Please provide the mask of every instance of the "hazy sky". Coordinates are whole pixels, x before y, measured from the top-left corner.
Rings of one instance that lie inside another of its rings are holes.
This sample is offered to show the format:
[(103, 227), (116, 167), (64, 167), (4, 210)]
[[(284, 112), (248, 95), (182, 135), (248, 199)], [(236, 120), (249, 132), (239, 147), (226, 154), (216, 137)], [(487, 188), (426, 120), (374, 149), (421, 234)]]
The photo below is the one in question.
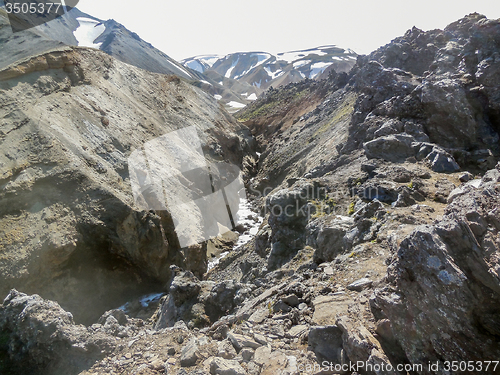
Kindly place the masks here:
[(299, 1), (295, 0), (185, 0), (175, 1), (161, 0), (139, 1), (109, 0), (79, 0), (78, 9), (101, 19), (113, 18), (167, 54), (178, 60), (200, 54), (223, 54), (242, 51), (264, 51), (273, 53), (314, 47), (330, 44), (352, 49), (359, 53), (368, 53), (403, 33), (414, 25), (425, 30), (441, 28), (469, 13), (476, 12), (484, 14), (489, 18), (500, 18), (500, 2), (496, 0), (421, 0), (417, 1), (391, 0), (352, 0), (348, 1), (326, 0)]

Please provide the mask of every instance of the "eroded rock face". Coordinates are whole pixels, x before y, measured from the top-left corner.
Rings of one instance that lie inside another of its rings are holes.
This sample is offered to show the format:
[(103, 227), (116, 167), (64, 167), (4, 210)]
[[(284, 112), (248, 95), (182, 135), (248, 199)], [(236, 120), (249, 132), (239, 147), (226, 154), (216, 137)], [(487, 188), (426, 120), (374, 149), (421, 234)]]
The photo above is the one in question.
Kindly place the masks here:
[[(56, 302), (44, 300), (36, 294), (31, 296), (12, 290), (0, 306), (0, 332), (2, 339), (2, 345), (8, 347), (8, 353), (18, 366), (23, 362), (23, 373), (70, 374), (78, 373), (82, 369), (90, 367), (95, 361), (102, 358), (113, 351), (116, 343), (114, 337), (103, 332), (95, 332), (81, 325), (75, 325), (72, 314), (63, 310)], [(2, 347), (2, 351), (6, 348)]]
[(354, 220), (350, 217), (329, 215), (329, 216), (317, 219), (308, 224), (307, 229), (307, 244), (313, 247), (315, 250), (313, 257), (314, 261), (318, 264), (331, 261), (339, 254), (343, 252), (347, 247), (344, 237), (354, 224)]
[(271, 251), (268, 258), (268, 268), (271, 270), (275, 269), (291, 259), (306, 242), (306, 225), (311, 216), (316, 212), (316, 208), (310, 201), (319, 197), (325, 193), (318, 185), (308, 181), (300, 180), (293, 184), (290, 188), (280, 190), (267, 197), (266, 202), (266, 209), (269, 214), (268, 222), (272, 230), (270, 241), (271, 243)]
[(156, 329), (160, 329), (174, 326), (176, 322), (182, 320), (186, 322), (190, 328), (195, 327), (202, 327), (215, 322), (224, 315), (230, 313), (238, 304), (242, 302), (255, 287), (230, 280), (226, 280), (219, 283), (215, 283), (211, 281), (201, 281), (188, 271), (177, 271), (169, 287), (169, 294), (159, 307), (158, 316), (155, 326)]
[[(134, 296), (142, 294), (153, 285), (158, 289), (165, 287), (170, 277), (169, 266), (174, 263), (201, 276), (206, 270), (206, 248), (197, 244), (181, 250), (169, 211), (144, 211), (135, 205), (129, 180), (128, 157), (147, 142), (172, 131), (194, 125), (202, 142), (207, 159), (227, 162), (241, 167), (242, 158), (252, 141), (247, 130), (223, 112), (212, 98), (175, 77), (156, 75), (119, 62), (101, 52), (77, 48), (65, 48), (22, 61), (0, 72), (0, 116), (2, 124), (0, 131), (0, 254), (0, 295), (6, 295), (11, 287), (58, 301), (65, 308), (73, 312), (77, 321), (90, 323), (107, 310), (118, 307)], [(186, 188), (178, 194), (186, 196), (192, 186), (189, 175), (185, 180)]]
[(478, 188), (470, 186), (447, 207), (445, 217), (435, 224), (419, 227), (403, 240), (388, 271), (390, 287), (377, 290), (372, 301), (372, 306), (381, 319), (386, 318), (390, 320), (394, 336), (400, 343), (408, 359), (413, 363), (426, 363), (430, 361), (463, 360), (479, 360), (486, 357), (498, 357), (500, 350), (497, 339), (500, 334), (498, 323), (500, 315), (500, 222), (498, 210), (500, 206), (500, 164), (496, 169), (488, 171)]
[[(359, 93), (350, 127), (350, 136), (342, 151), (347, 154), (363, 145), (368, 157), (379, 158), (391, 161), (400, 161), (415, 156), (415, 142), (430, 142), (454, 153), (445, 157), (433, 155), (429, 159), (433, 169), (440, 172), (456, 171), (459, 166), (477, 166), (483, 162), (477, 155), (478, 150), (489, 150), (496, 156), (499, 152), (499, 97), (498, 93), (499, 77), (498, 51), (493, 40), (497, 40), (499, 32), (498, 20), (488, 20), (479, 14), (472, 14), (448, 26), (444, 31), (436, 30), (425, 32), (415, 28), (369, 55), (361, 57), (352, 72), (351, 85)], [(485, 169), (493, 167), (494, 163), (491, 159), (487, 164), (478, 166)]]

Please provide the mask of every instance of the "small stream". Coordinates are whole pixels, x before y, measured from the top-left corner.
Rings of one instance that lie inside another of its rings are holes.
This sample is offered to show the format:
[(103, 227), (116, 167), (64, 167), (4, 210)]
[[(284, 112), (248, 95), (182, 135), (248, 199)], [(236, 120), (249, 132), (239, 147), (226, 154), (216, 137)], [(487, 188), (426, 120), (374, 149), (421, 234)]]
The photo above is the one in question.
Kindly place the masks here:
[[(245, 232), (241, 234), (232, 250), (236, 250), (250, 241), (257, 233), (263, 221), (263, 217), (259, 216), (259, 212), (255, 209), (247, 198), (240, 198), (239, 208), (236, 215), (237, 219), (236, 218), (237, 225), (242, 225), (246, 228)], [(217, 257), (208, 261), (208, 270), (212, 269), (219, 264), (220, 260), (229, 254), (229, 252), (223, 252)]]

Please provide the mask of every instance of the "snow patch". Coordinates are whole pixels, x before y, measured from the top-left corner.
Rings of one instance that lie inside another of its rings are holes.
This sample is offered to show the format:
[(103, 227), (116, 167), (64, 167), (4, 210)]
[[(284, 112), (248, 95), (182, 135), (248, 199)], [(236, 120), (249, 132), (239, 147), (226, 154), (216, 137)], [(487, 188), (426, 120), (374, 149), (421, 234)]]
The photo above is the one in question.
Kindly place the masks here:
[(102, 43), (93, 43), (99, 36), (103, 34), (106, 28), (103, 24), (98, 21), (89, 18), (83, 17), (77, 17), (76, 19), (79, 23), (78, 27), (73, 33), (78, 42), (78, 46), (88, 47), (95, 48), (99, 49)]
[(204, 67), (199, 61), (193, 60), (190, 61), (185, 63), (185, 65), (191, 69), (192, 69), (201, 73), (205, 72), (204, 71)]
[(314, 78), (325, 71), (332, 63), (328, 63), (320, 62), (311, 65), (311, 70), (309, 78), (312, 79)]
[(260, 65), (273, 56), (267, 53), (255, 53), (251, 55), (253, 56), (257, 56), (258, 60), (258, 64), (254, 66), (258, 66)]
[(314, 50), (309, 51), (308, 50), (309, 54), (314, 54), (319, 56), (323, 56), (328, 54), (327, 53), (319, 49)]
[(302, 58), (306, 56), (307, 55), (303, 52), (305, 51), (295, 51), (291, 52), (279, 53), (278, 56), (277, 60), (281, 61), (285, 61), (289, 63), (291, 63)]
[(251, 94), (251, 95), (246, 98), (249, 100), (257, 100), (257, 95), (254, 93)]
[(226, 78), (232, 78), (230, 77), (233, 70), (239, 61), (239, 57), (235, 62), (233, 62), (232, 66), (229, 68), (225, 75)]
[(200, 80), (200, 82), (207, 84), (211, 86), (213, 85), (209, 82), (205, 80)]
[[(161, 298), (161, 297), (165, 295), (165, 293), (153, 293), (151, 294), (145, 295), (141, 297), (139, 301), (142, 307), (147, 307), (152, 303), (159, 302)], [(130, 302), (127, 302), (127, 303), (119, 307), (118, 309), (123, 311), (127, 313), (130, 306)]]
[(177, 65), (168, 60), (166, 62), (170, 64), (173, 68), (174, 70), (178, 70), (179, 71), (189, 78), (193, 78), (193, 76), (186, 70), (181, 66), (179, 65)]
[(297, 69), (298, 68), (305, 66), (312, 62), (311, 60), (301, 60), (293, 63), (293, 68)]
[(219, 60), (225, 56), (213, 55), (201, 55), (197, 56), (194, 56), (194, 57), (182, 60), (182, 63), (186, 65), (195, 70), (198, 70), (190, 66), (191, 62), (196, 62), (202, 66), (204, 64), (208, 66), (210, 68)]
[(211, 67), (222, 57), (215, 55), (213, 56), (208, 56), (203, 58), (202, 61), (208, 65), (210, 67)]
[[(248, 199), (244, 198), (240, 195), (240, 199), (238, 211), (236, 214), (236, 221), (237, 225), (241, 224), (247, 229), (244, 233), (240, 235), (233, 249), (235, 250), (239, 248), (250, 241), (258, 232), (259, 228), (263, 221), (263, 217), (260, 217), (259, 214), (253, 211), (253, 208)], [(222, 252), (220, 256), (213, 260), (209, 260), (208, 265), (208, 270), (210, 270), (220, 263), (221, 259), (222, 259), (230, 253), (228, 252)]]
[(154, 294), (150, 294), (143, 296), (140, 300), (140, 302), (143, 307), (147, 307), (150, 303), (158, 301), (164, 294), (165, 293), (156, 293)]
[(236, 218), (237, 223), (249, 228), (249, 229), (242, 234), (239, 238), (235, 246), (235, 250), (250, 241), (257, 233), (259, 228), (263, 221), (263, 218), (253, 211), (250, 202), (245, 198), (240, 198), (239, 210), (236, 215), (237, 219)]
[(265, 53), (254, 53), (250, 54), (250, 58), (251, 57), (257, 56), (257, 63), (255, 64), (250, 66), (249, 69), (245, 71), (237, 76), (234, 77), (234, 79), (238, 79), (244, 76), (249, 73), (253, 70), (267, 61), (272, 57), (272, 55)]
[(214, 98), (217, 100), (221, 100), (222, 98), (222, 96), (220, 95), (216, 95), (218, 94), (214, 95)]
[(242, 108), (246, 107), (246, 105), (235, 101), (229, 101), (231, 102), (227, 103), (230, 107), (235, 108)]
[(281, 70), (277, 70), (276, 72), (272, 72), (270, 68), (268, 67), (264, 67), (264, 69), (268, 74), (271, 78), (271, 80), (275, 80), (274, 79), (279, 77), (285, 73), (285, 72)]

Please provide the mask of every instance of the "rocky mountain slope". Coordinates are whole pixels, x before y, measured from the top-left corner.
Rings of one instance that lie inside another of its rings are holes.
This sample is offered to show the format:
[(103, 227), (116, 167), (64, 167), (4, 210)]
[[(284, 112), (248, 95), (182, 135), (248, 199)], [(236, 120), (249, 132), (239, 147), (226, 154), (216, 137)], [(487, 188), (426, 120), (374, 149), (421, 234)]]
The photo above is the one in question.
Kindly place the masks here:
[(180, 64), (142, 39), (136, 34), (130, 31), (120, 24), (113, 20), (103, 21), (74, 8), (63, 16), (34, 28), (13, 34), (5, 11), (0, 8), (0, 37), (2, 41), (2, 53), (0, 59), (0, 68), (3, 68), (21, 58), (28, 57), (34, 53), (42, 52), (52, 47), (64, 45), (90, 47), (99, 49), (121, 61), (155, 73), (174, 74), (187, 80), (197, 80), (201, 76), (195, 72), (185, 68)]
[(334, 70), (339, 73), (349, 71), (355, 63), (357, 54), (351, 50), (333, 46), (324, 46), (311, 49), (274, 54), (263, 52), (256, 52), (234, 53), (223, 56), (212, 55), (200, 56), (185, 59), (181, 61), (185, 66), (201, 73), (224, 86), (230, 87), (232, 91), (237, 93), (241, 96), (237, 101), (232, 103), (233, 108), (237, 108), (254, 100), (262, 93), (272, 86), (276, 87), (290, 83), (294, 83), (306, 79), (320, 80), (326, 78), (330, 71)]
[[(304, 80), (271, 90), (236, 115), (240, 122), (220, 126), (239, 136), (241, 148), (227, 154), (237, 162), (246, 154), (245, 167), (247, 189), (264, 219), (255, 237), (220, 260), (217, 265), (201, 277), (199, 268), (193, 271), (179, 260), (170, 261), (168, 286), (156, 312), (147, 321), (124, 315), (122, 310), (110, 310), (88, 327), (75, 324), (70, 315), (54, 302), (12, 290), (0, 307), (0, 364), (11, 373), (22, 373), (19, 364), (43, 374), (256, 374), (495, 374), (499, 371), (500, 233), (500, 95), (500, 22), (474, 13), (441, 30), (423, 31), (415, 28), (369, 55), (360, 57), (349, 73), (332, 73), (323, 81)], [(258, 153), (252, 153), (251, 141), (249, 130), (256, 137)], [(14, 184), (9, 203), (22, 191)], [(112, 245), (120, 244), (120, 238), (110, 237)], [(26, 67), (11, 70), (9, 74), (33, 68)], [(22, 215), (34, 215), (28, 207)], [(19, 184), (28, 179), (20, 173)], [(56, 219), (53, 223), (72, 223)], [(226, 144), (224, 136), (217, 141)]]
[(174, 233), (171, 215), (145, 211), (137, 207), (132, 196), (128, 157), (147, 141), (184, 127), (195, 126), (207, 147), (206, 153), (215, 160), (223, 159), (241, 167), (244, 154), (251, 152), (252, 139), (247, 129), (229, 116), (214, 99), (175, 76), (156, 75), (120, 62), (100, 51), (74, 47), (62, 47), (18, 62), (0, 72), (1, 129), (0, 184), (1, 240), (0, 290), (5, 294), (12, 287), (54, 299), (73, 313), (77, 321), (88, 323), (108, 309), (126, 303), (131, 296), (155, 289), (162, 291), (170, 276), (169, 265), (174, 263), (190, 269), (200, 276), (206, 271), (206, 256), (202, 247), (196, 246), (182, 250)]

